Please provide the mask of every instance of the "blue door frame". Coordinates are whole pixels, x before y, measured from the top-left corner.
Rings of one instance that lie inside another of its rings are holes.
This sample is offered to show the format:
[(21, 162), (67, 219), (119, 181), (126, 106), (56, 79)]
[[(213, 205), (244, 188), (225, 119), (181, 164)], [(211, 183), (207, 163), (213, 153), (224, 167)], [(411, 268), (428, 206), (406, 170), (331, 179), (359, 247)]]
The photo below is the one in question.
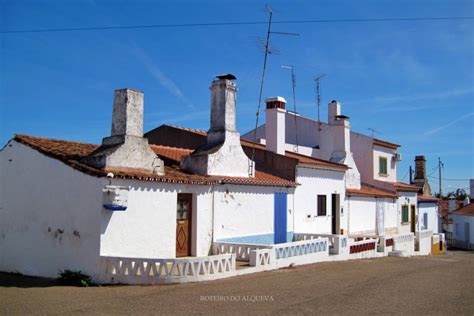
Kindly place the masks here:
[(287, 241), (287, 192), (275, 192), (274, 197), (274, 244), (284, 243), (288, 242)]

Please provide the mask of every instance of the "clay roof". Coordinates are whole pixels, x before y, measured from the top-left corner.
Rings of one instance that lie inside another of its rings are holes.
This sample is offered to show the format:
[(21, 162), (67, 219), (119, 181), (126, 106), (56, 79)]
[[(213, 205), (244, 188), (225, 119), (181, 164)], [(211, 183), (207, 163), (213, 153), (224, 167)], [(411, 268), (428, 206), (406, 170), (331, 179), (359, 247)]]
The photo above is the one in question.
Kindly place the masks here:
[(396, 150), (397, 148), (401, 147), (401, 145), (397, 144), (382, 140), (374, 138), (373, 140), (373, 144), (376, 145)]
[(471, 203), (458, 209), (452, 212), (451, 214), (461, 215), (470, 216), (474, 216), (474, 203)]
[[(350, 168), (343, 164), (337, 163), (330, 161), (316, 158), (288, 151), (286, 151), (285, 156), (297, 159), (301, 164), (306, 164), (326, 168), (342, 170), (346, 170)], [(241, 146), (254, 147), (257, 149), (266, 150), (266, 145), (258, 143), (243, 139), (241, 139)], [(207, 136), (207, 132), (203, 130), (188, 128), (172, 125), (167, 125), (170, 127), (193, 133), (198, 134), (203, 136)]]
[(85, 143), (46, 138), (43, 138), (16, 134), (14, 140), (32, 148), (52, 158), (59, 160), (77, 170), (90, 175), (100, 177), (106, 176), (108, 172), (113, 172), (115, 177), (141, 180), (174, 183), (199, 184), (205, 185), (222, 183), (265, 186), (276, 186), (291, 187), (296, 185), (295, 182), (286, 180), (264, 172), (256, 172), (255, 177), (251, 178), (215, 176), (202, 176), (188, 173), (182, 170), (175, 164), (167, 164), (166, 159), (177, 162), (185, 155), (189, 154), (191, 151), (186, 149), (163, 146), (150, 145), (151, 149), (155, 151), (160, 158), (165, 158), (165, 176), (157, 175), (145, 170), (126, 168), (116, 168), (98, 169), (84, 164), (80, 160), (94, 151), (99, 145)]
[[(439, 203), (439, 214), (444, 217), (448, 215), (449, 213), (449, 201), (447, 200), (441, 200)], [(456, 201), (456, 205), (455, 209), (461, 208), (463, 204), (463, 201)]]
[(347, 165), (333, 162), (326, 160), (316, 158), (288, 151), (285, 151), (285, 156), (293, 158), (298, 159), (299, 163), (304, 164), (313, 165), (317, 166), (322, 167), (332, 168), (340, 170), (348, 170), (349, 168)]
[(393, 182), (393, 184), (395, 187), (397, 191), (406, 192), (417, 192), (419, 191), (419, 187), (405, 183), (401, 182)]
[(439, 203), (440, 201), (440, 199), (433, 196), (422, 195), (418, 195), (417, 198), (419, 202), (432, 202)]
[(346, 189), (346, 194), (349, 196), (357, 196), (376, 197), (393, 198), (397, 198), (400, 197), (396, 194), (391, 193), (384, 191), (378, 190), (374, 188), (372, 188), (366, 187), (362, 185), (360, 189)]

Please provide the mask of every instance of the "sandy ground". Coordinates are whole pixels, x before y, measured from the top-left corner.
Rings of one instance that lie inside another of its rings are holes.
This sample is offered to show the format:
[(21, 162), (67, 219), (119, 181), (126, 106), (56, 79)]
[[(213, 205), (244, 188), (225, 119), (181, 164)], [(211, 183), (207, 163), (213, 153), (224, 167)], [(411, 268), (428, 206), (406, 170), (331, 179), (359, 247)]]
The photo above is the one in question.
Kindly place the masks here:
[(110, 286), (83, 288), (59, 286), (52, 280), (4, 274), (0, 274), (0, 315), (23, 314), (60, 314), (69, 313), (116, 314), (305, 314), (417, 314), (474, 315), (474, 252), (451, 251), (445, 256), (405, 258), (388, 258), (317, 264), (202, 283), (156, 286)]

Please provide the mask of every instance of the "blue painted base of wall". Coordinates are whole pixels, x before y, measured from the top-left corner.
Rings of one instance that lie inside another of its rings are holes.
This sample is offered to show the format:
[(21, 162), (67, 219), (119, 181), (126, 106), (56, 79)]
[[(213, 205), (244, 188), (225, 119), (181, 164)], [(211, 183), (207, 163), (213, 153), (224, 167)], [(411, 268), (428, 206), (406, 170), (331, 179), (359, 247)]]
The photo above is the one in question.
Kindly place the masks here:
[[(256, 235), (248, 236), (236, 237), (228, 238), (217, 240), (219, 242), (246, 243), (244, 244), (257, 244), (270, 245), (274, 244), (274, 234), (265, 234), (263, 235)], [(289, 242), (293, 241), (294, 232), (287, 232), (287, 242)]]

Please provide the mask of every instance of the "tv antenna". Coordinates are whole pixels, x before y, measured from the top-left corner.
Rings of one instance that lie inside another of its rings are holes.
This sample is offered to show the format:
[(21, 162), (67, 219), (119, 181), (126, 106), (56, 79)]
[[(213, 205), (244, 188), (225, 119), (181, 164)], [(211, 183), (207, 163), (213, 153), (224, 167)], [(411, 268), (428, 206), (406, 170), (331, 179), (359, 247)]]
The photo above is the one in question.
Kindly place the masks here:
[(380, 134), (382, 133), (372, 128), (367, 128), (370, 132), (371, 130), (371, 136), (372, 138), (376, 135), (374, 134)]
[(294, 110), (295, 138), (295, 144), (296, 142), (294, 149), (297, 154), (298, 152), (298, 136), (297, 119), (296, 115), (297, 111), (296, 106), (296, 94), (295, 96), (296, 81), (294, 68), (293, 64), (288, 66), (282, 65), (281, 68), (288, 69), (292, 70), (291, 71), (292, 88), (293, 100)]
[(256, 121), (253, 138), (254, 143), (252, 149), (251, 161), (249, 165), (249, 175), (253, 175), (252, 170), (253, 172), (253, 161), (255, 154), (255, 145), (256, 141), (258, 124), (262, 98), (267, 62), (269, 52), (270, 36), (271, 34), (286, 35), (295, 36), (299, 36), (299, 33), (279, 32), (271, 31), (273, 12), (271, 6), (267, 3), (266, 8), (269, 15), (268, 27), (265, 42), (265, 47), (262, 74), (260, 85), (258, 104), (256, 115)]
[(318, 129), (319, 131), (321, 130), (320, 123), (321, 119), (320, 118), (320, 81), (324, 76), (325, 78), (326, 74), (323, 74), (315, 78), (316, 86), (317, 104), (318, 125)]
[(323, 74), (315, 78), (316, 86), (317, 106), (318, 126), (318, 132), (317, 137), (318, 143), (315, 148), (320, 148), (321, 130), (322, 130), (321, 127), (320, 108), (320, 100), (321, 102), (320, 93), (320, 80), (325, 76), (327, 75)]

